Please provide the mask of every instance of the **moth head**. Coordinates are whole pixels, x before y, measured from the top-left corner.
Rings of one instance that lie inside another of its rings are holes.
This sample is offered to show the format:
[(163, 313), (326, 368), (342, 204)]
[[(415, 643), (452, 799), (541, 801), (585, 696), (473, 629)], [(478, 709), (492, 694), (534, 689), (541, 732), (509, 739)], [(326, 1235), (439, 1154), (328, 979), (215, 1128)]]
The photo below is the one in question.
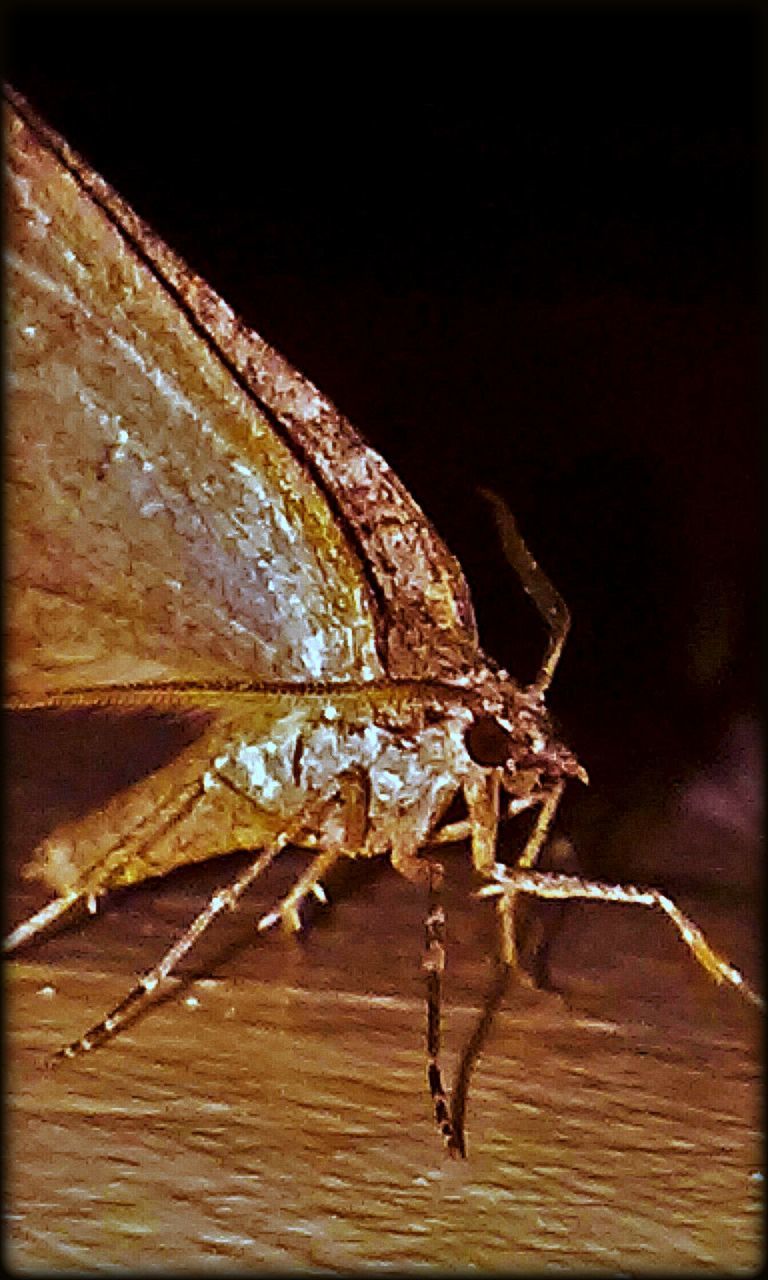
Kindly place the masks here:
[(522, 780), (529, 777), (534, 786), (571, 776), (587, 782), (586, 773), (573, 754), (556, 736), (544, 706), (528, 707), (517, 704), (500, 713), (484, 711), (476, 713), (465, 733), (465, 747), (472, 761), (482, 767), (502, 769), (501, 780), (506, 789), (519, 793)]

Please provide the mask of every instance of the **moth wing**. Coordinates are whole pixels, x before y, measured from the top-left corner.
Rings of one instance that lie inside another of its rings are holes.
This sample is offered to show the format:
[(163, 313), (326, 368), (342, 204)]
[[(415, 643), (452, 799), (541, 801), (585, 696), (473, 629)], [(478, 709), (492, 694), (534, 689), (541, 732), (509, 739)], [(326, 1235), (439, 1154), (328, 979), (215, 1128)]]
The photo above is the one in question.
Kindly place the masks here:
[(127, 232), (83, 185), (77, 172), (12, 108), (8, 153), (8, 276), (11, 320), (9, 346), (9, 660), (12, 689), (21, 696), (95, 684), (153, 679), (370, 679), (382, 672), (375, 648), (374, 608), (365, 573), (322, 489), (271, 424), (271, 416), (235, 374)]
[(12, 694), (22, 698), (110, 682), (377, 679), (383, 675), (437, 677), (473, 663), (478, 644), (469, 593), (459, 567), (390, 469), (323, 397), (252, 331), (158, 239), (96, 174), (16, 96), (10, 93), (8, 158), (10, 335), (9, 422), (9, 675)]

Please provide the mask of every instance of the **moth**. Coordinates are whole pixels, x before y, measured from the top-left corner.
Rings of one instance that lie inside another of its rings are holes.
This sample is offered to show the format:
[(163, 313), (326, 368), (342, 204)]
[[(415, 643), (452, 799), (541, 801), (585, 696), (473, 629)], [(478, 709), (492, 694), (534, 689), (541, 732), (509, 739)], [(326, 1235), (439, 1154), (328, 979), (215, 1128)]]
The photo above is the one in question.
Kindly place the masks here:
[[(534, 681), (524, 687), (483, 653), (462, 569), (397, 477), (330, 402), (236, 315), (13, 90), (6, 91), (9, 315), (7, 704), (20, 709), (204, 712), (204, 728), (172, 762), (42, 841), (26, 870), (53, 891), (49, 904), (12, 930), (9, 951), (97, 905), (107, 892), (237, 848), (254, 851), (251, 863), (211, 901), (120, 1004), (59, 1056), (72, 1057), (111, 1038), (168, 984), (175, 968), (217, 916), (238, 906), (247, 889), (289, 844), (312, 855), (294, 887), (258, 924), (299, 930), (304, 901), (324, 897), (323, 880), (339, 859), (387, 857), (403, 876), (427, 886), (428, 1081), (438, 1127), (451, 1154), (465, 1154), (464, 1117), (469, 1073), (516, 960), (516, 910), (520, 895), (633, 903), (662, 909), (704, 969), (757, 1003), (756, 992), (662, 893), (536, 870), (564, 788), (587, 774), (552, 726), (544, 701), (568, 632), (569, 611), (523, 543), (506, 508), (490, 495), (506, 554), (548, 627), (549, 643)], [(496, 899), (499, 931), (498, 977), (460, 1065), (450, 1102), (440, 1069), (440, 983), (445, 953), (436, 846), (461, 839), (468, 841), (481, 894)], [(513, 868), (497, 860), (499, 823), (531, 809), (531, 832)], [(457, 794), (464, 798), (467, 817), (455, 823), (445, 817)]]

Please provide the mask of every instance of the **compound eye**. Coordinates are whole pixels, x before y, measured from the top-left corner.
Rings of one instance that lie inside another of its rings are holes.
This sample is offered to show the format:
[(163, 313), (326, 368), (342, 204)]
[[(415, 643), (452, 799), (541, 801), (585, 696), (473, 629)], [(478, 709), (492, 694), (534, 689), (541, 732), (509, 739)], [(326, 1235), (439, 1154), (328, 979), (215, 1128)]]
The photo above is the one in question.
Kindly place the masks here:
[(511, 734), (498, 721), (494, 716), (478, 716), (467, 730), (465, 736), (465, 745), (470, 758), (476, 763), (483, 766), (502, 766), (512, 755), (513, 741)]

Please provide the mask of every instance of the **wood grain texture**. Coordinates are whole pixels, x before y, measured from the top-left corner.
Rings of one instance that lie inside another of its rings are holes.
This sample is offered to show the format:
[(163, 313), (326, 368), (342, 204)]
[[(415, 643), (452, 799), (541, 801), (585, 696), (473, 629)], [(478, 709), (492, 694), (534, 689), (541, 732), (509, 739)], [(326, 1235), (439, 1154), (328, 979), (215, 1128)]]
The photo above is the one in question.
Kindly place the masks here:
[[(600, 906), (569, 908), (553, 952), (554, 975), (569, 1000), (513, 988), (474, 1079), (468, 1116), (469, 1160), (450, 1161), (433, 1132), (425, 1075), (421, 952), (424, 896), (388, 868), (335, 888), (333, 905), (297, 943), (277, 935), (254, 940), (253, 923), (294, 877), (301, 855), (289, 853), (237, 914), (222, 923), (195, 962), (196, 979), (93, 1057), (47, 1071), (44, 1057), (112, 1005), (183, 927), (226, 873), (225, 863), (201, 866), (108, 898), (99, 916), (42, 944), (9, 967), (8, 1262), (14, 1269), (91, 1272), (108, 1267), (214, 1270), (317, 1269), (354, 1272), (372, 1266), (529, 1271), (576, 1268), (610, 1272), (754, 1270), (762, 1247), (757, 1022), (731, 992), (719, 992), (688, 960), (678, 941), (652, 913)], [(42, 832), (172, 751), (180, 730), (158, 723), (84, 724), (26, 714), (12, 719), (11, 861), (19, 868)], [(489, 977), (493, 908), (474, 899), (465, 849), (446, 853), (449, 943), (446, 1002), (446, 1064), (450, 1070)], [(716, 903), (691, 896), (680, 901), (749, 974), (756, 966), (748, 903), (754, 884), (723, 886)], [(665, 848), (647, 814), (645, 858), (680, 869), (693, 852), (694, 828), (668, 829)], [(40, 903), (39, 891), (17, 880), (7, 907), (15, 920)]]

